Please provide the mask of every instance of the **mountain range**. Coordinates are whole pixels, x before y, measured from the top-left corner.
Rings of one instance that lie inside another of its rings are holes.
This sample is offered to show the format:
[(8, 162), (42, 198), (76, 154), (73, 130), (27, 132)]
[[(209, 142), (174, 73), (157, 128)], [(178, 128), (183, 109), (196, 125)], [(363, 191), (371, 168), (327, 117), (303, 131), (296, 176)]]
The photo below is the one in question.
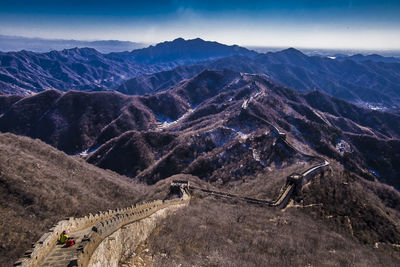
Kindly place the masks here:
[(251, 55), (256, 53), (236, 46), (227, 46), (211, 42), (206, 42), (200, 39), (185, 41), (181, 38), (170, 42), (163, 43), (143, 49), (126, 52), (103, 54), (91, 48), (76, 48), (59, 51), (53, 51), (46, 53), (35, 53), (27, 51), (0, 53), (0, 92), (11, 94), (27, 94), (42, 91), (48, 89), (57, 89), (63, 91), (74, 90), (87, 91), (110, 90), (127, 79), (145, 73), (152, 73), (170, 69), (179, 65), (199, 62), (236, 54)]
[(251, 58), (244, 56), (235, 56), (227, 57), (210, 62), (195, 65), (180, 67), (159, 73), (148, 74), (139, 76), (122, 83), (116, 90), (128, 94), (138, 94), (149, 93), (162, 90), (181, 80), (189, 78), (204, 69), (229, 69), (247, 73), (264, 74), (277, 83), (293, 88), (299, 91), (307, 91), (320, 90), (328, 94), (365, 107), (377, 109), (396, 109), (400, 103), (400, 89), (399, 85), (400, 79), (400, 64), (395, 62), (387, 62), (368, 60), (353, 60), (353, 57), (333, 59), (316, 56), (310, 57), (295, 49), (288, 49), (279, 52), (260, 54)]
[[(153, 183), (163, 177), (179, 173), (183, 171), (199, 175), (194, 168), (202, 161), (201, 153), (211, 153), (206, 157), (211, 159), (214, 149), (220, 149), (234, 140), (240, 143), (240, 135), (247, 135), (262, 128), (262, 122), (247, 114), (248, 110), (286, 130), (302, 146), (308, 145), (317, 152), (336, 159), (348, 168), (370, 179), (380, 179), (386, 183), (399, 187), (398, 176), (400, 172), (395, 162), (400, 159), (398, 153), (400, 134), (400, 117), (394, 114), (361, 108), (339, 99), (331, 97), (321, 92), (298, 93), (292, 89), (278, 85), (262, 75), (245, 74), (228, 70), (220, 71), (211, 71), (207, 70), (160, 93), (144, 96), (128, 96), (112, 92), (89, 93), (76, 91), (63, 93), (53, 89), (28, 97), (0, 96), (0, 102), (4, 103), (0, 121), (0, 130), (40, 139), (69, 154), (76, 154), (87, 150), (92, 151), (87, 160), (96, 165)], [(180, 162), (180, 157), (184, 157), (188, 161), (173, 168), (175, 162)], [(172, 173), (164, 172), (164, 163)], [(197, 131), (202, 138), (192, 138)], [(211, 135), (213, 141), (205, 141)], [(166, 128), (170, 134), (163, 134)], [(210, 173), (204, 175), (210, 179)]]
[(166, 89), (207, 69), (219, 70), (228, 69), (247, 73), (264, 74), (277, 83), (302, 91), (318, 90), (367, 108), (389, 110), (394, 110), (400, 108), (400, 61), (396, 58), (388, 58), (377, 55), (362, 56), (358, 55), (333, 58), (317, 56), (308, 56), (297, 50), (292, 48), (281, 51), (262, 54), (237, 46), (228, 46), (214, 42), (208, 42), (200, 39), (186, 40), (180, 38), (171, 42), (167, 42), (129, 52), (102, 54), (93, 49), (86, 48), (65, 50), (39, 54), (25, 51), (17, 52), (0, 53), (0, 91), (9, 94), (26, 94), (42, 91), (46, 89), (92, 91), (116, 90), (126, 94), (147, 94)]

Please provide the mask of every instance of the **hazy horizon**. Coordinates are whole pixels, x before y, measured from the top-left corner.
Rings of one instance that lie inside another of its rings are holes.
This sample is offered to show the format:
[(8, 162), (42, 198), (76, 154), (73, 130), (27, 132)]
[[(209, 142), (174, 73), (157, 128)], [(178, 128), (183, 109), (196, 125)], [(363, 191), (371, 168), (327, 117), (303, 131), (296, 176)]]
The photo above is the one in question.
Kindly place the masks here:
[(35, 37), (50, 39), (70, 39), (87, 41), (102, 40), (120, 40), (152, 44), (181, 37), (185, 39), (201, 38), (227, 44), (235, 44), (249, 47), (285, 47), (331, 49), (383, 50), (400, 50), (400, 2), (393, 0), (369, 0), (361, 1), (357, 0), (319, 1), (312, 0), (252, 1), (233, 0), (228, 2), (202, 0), (181, 1), (177, 0), (140, 2), (115, 0), (110, 4), (105, 0), (91, 1), (58, 1), (40, 0), (36, 1), (20, 0), (0, 0), (2, 8), (0, 12), (0, 35)]
[[(288, 46), (277, 46), (249, 45), (245, 45), (241, 47), (245, 47), (252, 50), (261, 52), (270, 51), (279, 51), (290, 48), (294, 48), (303, 51), (310, 51), (314, 50), (319, 51), (334, 51), (338, 52), (342, 51), (353, 52), (390, 52), (400, 52), (400, 48), (394, 49), (375, 49), (353, 48), (328, 48), (310, 47)], [(0, 38), (22, 39), (26, 39), (47, 41), (68, 41), (88, 43), (95, 42), (130, 42), (133, 44), (143, 45), (143, 48), (156, 45), (160, 42), (157, 43), (153, 43), (137, 42), (127, 40), (105, 39), (69, 39), (53, 38), (35, 37), (4, 35), (0, 34)], [(178, 36), (172, 39), (168, 40), (163, 40), (162, 42), (171, 42), (176, 39), (182, 38), (184, 37)], [(214, 40), (203, 39), (201, 40), (213, 42), (219, 42)], [(192, 40), (201, 37), (197, 37), (192, 39), (188, 38), (184, 40)], [(221, 42), (218, 43), (229, 45), (228, 44)], [(231, 45), (237, 45), (236, 43)], [(1, 45), (1, 39), (0, 42)]]

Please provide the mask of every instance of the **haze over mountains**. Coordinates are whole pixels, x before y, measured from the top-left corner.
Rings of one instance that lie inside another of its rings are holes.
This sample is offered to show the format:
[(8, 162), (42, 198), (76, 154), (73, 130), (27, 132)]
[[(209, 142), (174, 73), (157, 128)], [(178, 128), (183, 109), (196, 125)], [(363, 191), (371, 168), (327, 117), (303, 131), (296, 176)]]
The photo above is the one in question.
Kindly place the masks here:
[(97, 50), (102, 53), (118, 52), (129, 51), (147, 46), (144, 44), (127, 41), (109, 40), (90, 41), (72, 40), (54, 39), (32, 38), (16, 36), (12, 36), (0, 35), (0, 51), (7, 52), (25, 50), (40, 53), (49, 52), (54, 50), (58, 50), (71, 49), (76, 47), (81, 48), (89, 47)]

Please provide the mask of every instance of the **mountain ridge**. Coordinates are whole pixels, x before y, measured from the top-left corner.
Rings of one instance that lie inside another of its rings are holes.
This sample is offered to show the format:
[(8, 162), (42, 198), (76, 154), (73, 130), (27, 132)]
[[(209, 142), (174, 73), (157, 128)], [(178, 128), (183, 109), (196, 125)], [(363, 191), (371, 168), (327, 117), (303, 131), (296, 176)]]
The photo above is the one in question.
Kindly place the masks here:
[(205, 41), (199, 38), (189, 40), (185, 40), (182, 38), (177, 38), (177, 39), (160, 43), (156, 45), (145, 48), (132, 51), (130, 54), (137, 62), (141, 63), (150, 64), (172, 62), (178, 62), (179, 65), (186, 65), (208, 60), (230, 56), (235, 54), (251, 56), (255, 56), (258, 53), (236, 45), (228, 46), (215, 42)]
[(334, 96), (367, 108), (386, 110), (396, 110), (400, 103), (399, 85), (400, 81), (400, 64), (370, 61), (337, 60), (315, 56), (310, 57), (292, 48), (283, 51), (260, 54), (252, 58), (237, 55), (176, 69), (172, 69), (165, 72), (156, 73), (139, 76), (123, 83), (115, 90), (130, 94), (151, 93), (157, 91), (164, 90), (181, 81), (190, 78), (205, 69), (213, 69), (217, 70), (226, 69), (248, 73), (259, 74), (264, 74), (277, 83), (293, 88), (299, 91), (308, 91), (319, 90)]
[(63, 91), (71, 90), (92, 91), (107, 91), (118, 85), (124, 80), (141, 74), (152, 73), (170, 69), (179, 65), (185, 65), (236, 54), (256, 55), (255, 52), (236, 46), (228, 46), (214, 42), (208, 42), (200, 39), (190, 40), (178, 40), (129, 52), (103, 54), (92, 48), (74, 48), (44, 53), (35, 53), (27, 51), (0, 53), (0, 91), (10, 94), (27, 94), (48, 89), (57, 89)]

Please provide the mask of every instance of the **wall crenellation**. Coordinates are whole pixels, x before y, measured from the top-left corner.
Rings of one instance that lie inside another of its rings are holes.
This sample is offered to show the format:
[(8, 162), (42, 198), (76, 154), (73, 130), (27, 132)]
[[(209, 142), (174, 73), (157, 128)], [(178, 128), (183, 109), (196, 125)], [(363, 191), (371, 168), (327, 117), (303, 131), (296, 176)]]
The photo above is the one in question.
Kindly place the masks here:
[(91, 245), (78, 247), (78, 251), (86, 252), (83, 254), (90, 256), (87, 252), (89, 251), (93, 251), (102, 240), (119, 228), (128, 223), (145, 218), (161, 208), (168, 206), (172, 204), (177, 204), (183, 200), (179, 199), (177, 200), (168, 201), (157, 200), (149, 202), (138, 203), (125, 208), (105, 211), (94, 214), (90, 213), (86, 216), (79, 218), (71, 217), (60, 221), (51, 228), (50, 228), (48, 232), (42, 235), (39, 240), (32, 245), (32, 250), (25, 253), (24, 257), (18, 260), (13, 266), (30, 266), (28, 267), (40, 266), (40, 264), (54, 247), (62, 231), (67, 230), (74, 232), (82, 230), (91, 227), (93, 228), (88, 238), (84, 239), (84, 243), (88, 243)]
[(133, 222), (138, 221), (147, 217), (151, 215), (161, 209), (173, 205), (186, 203), (188, 199), (180, 198), (181, 199), (169, 200), (166, 201), (158, 200), (146, 203), (131, 210), (130, 213), (126, 214), (123, 216), (117, 216), (109, 219), (105, 221), (100, 222), (95, 225), (85, 241), (80, 248), (78, 257), (77, 262), (78, 266), (87, 266), (90, 260), (91, 256), (102, 241), (119, 229), (124, 227), (124, 226)]

